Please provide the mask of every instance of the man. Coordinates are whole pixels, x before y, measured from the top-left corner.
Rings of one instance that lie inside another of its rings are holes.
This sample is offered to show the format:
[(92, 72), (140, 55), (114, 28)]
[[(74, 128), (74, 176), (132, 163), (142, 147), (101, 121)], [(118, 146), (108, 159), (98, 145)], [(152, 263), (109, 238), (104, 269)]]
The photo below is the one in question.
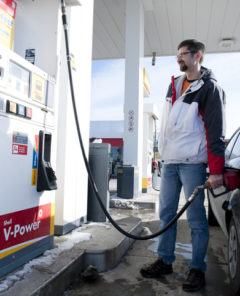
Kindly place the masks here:
[[(223, 90), (218, 86), (211, 70), (201, 66), (204, 57), (205, 47), (203, 43), (191, 39), (181, 42), (178, 47), (177, 61), (181, 71), (186, 73), (184, 75), (176, 78), (172, 77), (172, 82), (169, 87), (162, 117), (160, 140), (160, 154), (163, 165), (162, 169), (160, 199), (160, 227), (163, 228), (176, 214), (182, 186), (187, 200), (193, 192), (195, 187), (206, 183), (206, 165), (208, 161), (210, 175), (207, 181), (208, 186), (214, 189), (222, 185), (223, 181), (224, 155), (224, 135), (225, 129), (224, 112), (225, 96)], [(204, 205), (204, 194), (202, 190), (187, 210), (187, 219), (191, 229), (192, 245), (192, 259), (189, 265), (189, 274), (183, 285), (183, 291), (193, 292), (202, 288), (206, 282), (204, 274), (206, 267), (204, 260), (207, 250), (209, 236), (208, 227)], [(174, 251), (176, 240), (176, 224), (159, 237), (158, 252), (158, 260), (140, 271), (143, 277), (153, 278), (173, 272), (172, 265), (175, 259)]]

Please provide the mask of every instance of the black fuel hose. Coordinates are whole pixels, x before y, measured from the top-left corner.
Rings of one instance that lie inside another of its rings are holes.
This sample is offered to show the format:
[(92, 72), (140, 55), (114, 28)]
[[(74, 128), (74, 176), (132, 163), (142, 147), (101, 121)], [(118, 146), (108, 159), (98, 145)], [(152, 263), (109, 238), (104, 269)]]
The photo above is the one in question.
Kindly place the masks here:
[(127, 232), (123, 229), (115, 222), (106, 209), (101, 199), (99, 194), (91, 172), (90, 166), (89, 166), (84, 147), (80, 130), (76, 105), (75, 98), (73, 83), (71, 65), (71, 58), (69, 50), (68, 31), (66, 11), (65, 1), (61, 0), (62, 16), (62, 21), (64, 30), (66, 50), (67, 63), (68, 69), (70, 88), (74, 114), (76, 125), (78, 137), (83, 157), (86, 169), (88, 173), (89, 181), (97, 199), (104, 213), (111, 223), (119, 232), (128, 237), (135, 240), (146, 240), (154, 238), (160, 235), (172, 226), (179, 218), (188, 207), (201, 190), (206, 188), (206, 184), (196, 187), (193, 193), (183, 207), (177, 214), (164, 228), (157, 232), (153, 234), (145, 236), (137, 236)]

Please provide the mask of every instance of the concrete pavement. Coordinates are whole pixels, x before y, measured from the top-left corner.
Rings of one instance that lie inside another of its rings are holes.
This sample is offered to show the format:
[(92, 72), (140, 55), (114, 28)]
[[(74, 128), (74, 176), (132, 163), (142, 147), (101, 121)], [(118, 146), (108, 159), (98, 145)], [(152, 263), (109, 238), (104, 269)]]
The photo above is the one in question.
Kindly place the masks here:
[[(146, 279), (141, 276), (139, 272), (140, 268), (144, 265), (153, 262), (156, 258), (157, 239), (146, 241), (136, 241), (122, 259), (119, 265), (115, 268), (106, 272), (101, 273), (96, 281), (92, 282), (88, 282), (80, 278), (76, 281), (65, 291), (64, 296), (88, 296), (92, 295), (97, 296), (161, 296), (165, 295), (174, 296), (180, 295), (185, 296), (190, 295), (182, 290), (182, 284), (186, 276), (188, 269), (188, 265), (191, 255), (191, 248), (189, 231), (187, 221), (183, 219), (178, 222), (178, 231), (176, 251), (176, 260), (173, 266), (174, 270), (173, 274), (157, 279)], [(200, 291), (192, 294), (199, 296), (232, 296), (228, 275), (227, 259), (227, 241), (219, 227), (210, 227), (210, 234), (211, 237), (207, 257), (206, 259), (208, 267), (206, 274), (206, 286)], [(147, 221), (142, 224), (153, 232), (158, 230), (159, 224), (157, 220)], [(142, 215), (148, 218), (148, 213)]]

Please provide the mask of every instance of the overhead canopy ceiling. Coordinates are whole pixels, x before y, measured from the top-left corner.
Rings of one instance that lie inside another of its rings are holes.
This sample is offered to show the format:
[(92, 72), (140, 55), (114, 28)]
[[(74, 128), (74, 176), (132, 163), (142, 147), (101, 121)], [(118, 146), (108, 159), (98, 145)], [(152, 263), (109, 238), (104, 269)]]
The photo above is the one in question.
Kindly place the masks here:
[[(158, 56), (175, 55), (176, 53), (178, 44), (185, 39), (197, 39), (205, 43), (206, 47), (208, 53), (214, 53), (240, 51), (240, 0), (143, 0), (145, 10), (144, 15), (144, 25), (145, 29), (144, 48), (145, 56), (152, 56), (153, 51)], [(94, 5), (94, 21), (93, 44), (93, 59), (107, 59), (124, 58), (125, 54), (125, 14), (126, 0), (95, 0)]]

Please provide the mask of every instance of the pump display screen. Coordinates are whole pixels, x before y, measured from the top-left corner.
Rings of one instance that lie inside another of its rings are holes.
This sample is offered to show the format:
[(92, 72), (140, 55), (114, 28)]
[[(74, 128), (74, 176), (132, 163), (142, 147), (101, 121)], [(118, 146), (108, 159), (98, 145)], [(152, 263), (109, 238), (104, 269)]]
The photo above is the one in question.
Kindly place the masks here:
[(30, 72), (24, 68), (20, 66), (14, 62), (10, 60), (9, 63), (9, 80), (8, 78), (9, 87), (20, 95), (26, 97), (30, 96), (29, 95), (30, 83)]

